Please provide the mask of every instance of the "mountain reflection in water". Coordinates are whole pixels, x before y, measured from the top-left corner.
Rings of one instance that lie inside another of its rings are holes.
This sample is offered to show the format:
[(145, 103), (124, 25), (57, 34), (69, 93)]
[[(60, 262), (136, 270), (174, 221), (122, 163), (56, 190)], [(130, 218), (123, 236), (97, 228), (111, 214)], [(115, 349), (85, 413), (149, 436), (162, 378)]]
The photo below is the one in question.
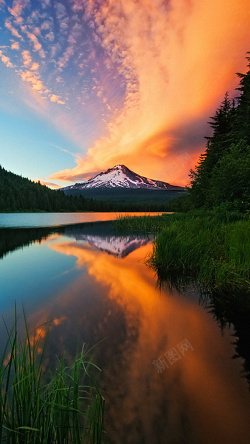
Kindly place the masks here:
[[(32, 325), (37, 325), (52, 316), (57, 318), (52, 324), (48, 347), (48, 362), (57, 354), (67, 351), (67, 355), (73, 355), (79, 343), (85, 343), (91, 346), (102, 341), (96, 348), (95, 362), (103, 369), (101, 382), (106, 402), (106, 430), (111, 443), (137, 444), (142, 443), (154, 444), (163, 443), (174, 444), (247, 443), (250, 435), (249, 413), (250, 403), (246, 380), (240, 377), (241, 365), (240, 359), (233, 360), (232, 330), (225, 329), (223, 335), (214, 319), (197, 302), (197, 296), (193, 291), (183, 296), (176, 291), (156, 289), (156, 279), (153, 272), (145, 266), (145, 259), (153, 249), (148, 239), (126, 236), (117, 237), (110, 233), (90, 233), (86, 227), (82, 230), (76, 227), (65, 229), (63, 233), (44, 239), (41, 245), (31, 245), (29, 249), (36, 247), (38, 267), (41, 248), (45, 256), (53, 257), (52, 267), (62, 259), (60, 274), (66, 279), (64, 285), (50, 291), (50, 298), (28, 314)], [(166, 366), (158, 372), (154, 362), (165, 355)], [(179, 344), (186, 339), (191, 346), (185, 353), (180, 354)], [(71, 269), (66, 260), (71, 258)]]

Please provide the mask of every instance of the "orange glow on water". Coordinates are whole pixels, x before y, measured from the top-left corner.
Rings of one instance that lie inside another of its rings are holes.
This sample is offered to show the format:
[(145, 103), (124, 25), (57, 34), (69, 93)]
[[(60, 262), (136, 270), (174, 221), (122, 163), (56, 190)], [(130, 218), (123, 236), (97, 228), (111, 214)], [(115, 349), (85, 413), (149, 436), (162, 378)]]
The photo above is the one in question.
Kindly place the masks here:
[[(156, 412), (166, 395), (168, 407), (163, 420), (165, 430), (171, 430), (178, 418), (178, 406), (186, 402), (185, 414), (196, 433), (201, 438), (203, 443), (220, 442), (224, 439), (233, 444), (237, 438), (245, 440), (246, 430), (250, 431), (247, 414), (249, 403), (248, 395), (240, 391), (245, 385), (242, 380), (242, 388), (231, 383), (241, 369), (239, 363), (231, 360), (232, 350), (230, 344), (226, 345), (219, 329), (214, 328), (214, 321), (196, 302), (192, 303), (175, 294), (171, 295), (167, 290), (162, 292), (156, 289), (152, 271), (145, 266), (144, 262), (152, 247), (146, 246), (134, 251), (128, 256), (120, 260), (109, 254), (99, 251), (92, 247), (73, 242), (59, 242), (50, 246), (59, 253), (75, 256), (79, 270), (87, 268), (89, 276), (103, 288), (109, 300), (114, 300), (122, 309), (126, 319), (128, 341), (132, 339), (134, 328), (138, 329), (137, 339), (128, 355), (124, 355), (124, 362), (117, 365), (115, 376), (117, 383), (106, 386), (104, 381), (105, 389), (112, 400), (108, 413), (117, 427), (117, 432), (112, 431), (114, 440), (119, 438), (123, 426), (119, 424), (119, 418), (123, 417), (127, 427), (131, 427), (131, 433), (134, 437), (136, 432), (132, 425), (142, 417), (146, 428), (145, 435), (151, 437), (154, 432), (151, 422), (153, 412)], [(158, 374), (152, 363), (171, 349), (177, 349), (178, 344), (186, 338), (192, 346), (193, 350), (189, 350), (176, 362), (170, 364), (162, 373)], [(64, 305), (73, 304), (72, 295), (75, 295), (81, 286), (79, 281), (73, 289), (60, 297)], [(104, 379), (111, 382), (113, 369), (107, 367)], [(126, 396), (121, 404), (117, 404), (124, 384), (126, 388)], [(227, 359), (228, 366), (223, 365)]]

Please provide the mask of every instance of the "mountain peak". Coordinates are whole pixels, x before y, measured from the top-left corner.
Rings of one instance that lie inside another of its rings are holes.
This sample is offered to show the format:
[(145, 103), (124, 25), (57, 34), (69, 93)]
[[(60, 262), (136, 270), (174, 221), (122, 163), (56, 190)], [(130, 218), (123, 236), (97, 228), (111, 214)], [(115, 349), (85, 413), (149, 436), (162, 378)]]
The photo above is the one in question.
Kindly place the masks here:
[(122, 164), (118, 164), (113, 167), (107, 170), (108, 171), (126, 171), (130, 170), (124, 165)]
[(140, 189), (163, 190), (180, 190), (184, 188), (180, 187), (174, 186), (168, 183), (161, 181), (150, 179), (146, 177), (140, 175), (132, 171), (123, 164), (117, 164), (112, 168), (100, 173), (92, 178), (84, 182), (75, 184), (75, 185), (69, 187), (63, 188), (63, 190), (76, 189), (95, 189), (100, 188), (105, 189), (109, 188), (124, 189)]

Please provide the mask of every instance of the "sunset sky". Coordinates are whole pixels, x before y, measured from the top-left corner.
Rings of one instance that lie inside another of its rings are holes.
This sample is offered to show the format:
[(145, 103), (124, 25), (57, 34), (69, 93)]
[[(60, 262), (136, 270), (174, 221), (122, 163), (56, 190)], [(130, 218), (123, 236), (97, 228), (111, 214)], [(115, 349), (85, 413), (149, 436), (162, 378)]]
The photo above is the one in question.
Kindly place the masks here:
[(180, 185), (187, 184), (189, 171), (196, 163), (205, 146), (204, 136), (209, 134), (208, 121), (222, 101), (227, 90), (233, 98), (238, 82), (236, 72), (246, 72), (246, 52), (250, 50), (250, 0), (29, 0), (0, 0), (0, 164), (6, 169), (34, 180), (40, 180), (50, 186), (62, 186), (86, 179), (119, 163), (142, 175)]

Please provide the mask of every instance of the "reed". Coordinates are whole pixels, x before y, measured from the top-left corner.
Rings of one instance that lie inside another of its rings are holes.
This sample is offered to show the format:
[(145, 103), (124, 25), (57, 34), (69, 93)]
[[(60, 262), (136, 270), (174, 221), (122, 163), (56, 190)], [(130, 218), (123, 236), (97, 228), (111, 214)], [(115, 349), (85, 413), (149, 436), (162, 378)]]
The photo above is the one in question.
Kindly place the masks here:
[(122, 234), (123, 233), (131, 232), (136, 233), (151, 233), (155, 234), (159, 232), (169, 223), (168, 218), (169, 214), (166, 213), (161, 216), (121, 216), (115, 220), (115, 224), (114, 225), (117, 232)]
[(58, 362), (54, 369), (45, 368), (44, 359), (46, 349), (47, 335), (42, 345), (34, 330), (30, 334), (26, 318), (24, 313), (25, 329), (25, 338), (20, 341), (17, 329), (17, 319), (15, 313), (15, 324), (13, 330), (9, 331), (7, 327), (8, 340), (0, 364), (0, 442), (8, 444), (72, 443), (76, 444), (80, 443), (95, 444), (103, 443), (104, 435), (103, 427), (104, 413), (104, 399), (96, 386), (91, 386), (89, 382), (89, 373), (92, 368), (98, 368), (88, 359), (88, 355), (83, 348), (77, 355), (72, 365), (66, 365), (65, 358), (58, 359)]

